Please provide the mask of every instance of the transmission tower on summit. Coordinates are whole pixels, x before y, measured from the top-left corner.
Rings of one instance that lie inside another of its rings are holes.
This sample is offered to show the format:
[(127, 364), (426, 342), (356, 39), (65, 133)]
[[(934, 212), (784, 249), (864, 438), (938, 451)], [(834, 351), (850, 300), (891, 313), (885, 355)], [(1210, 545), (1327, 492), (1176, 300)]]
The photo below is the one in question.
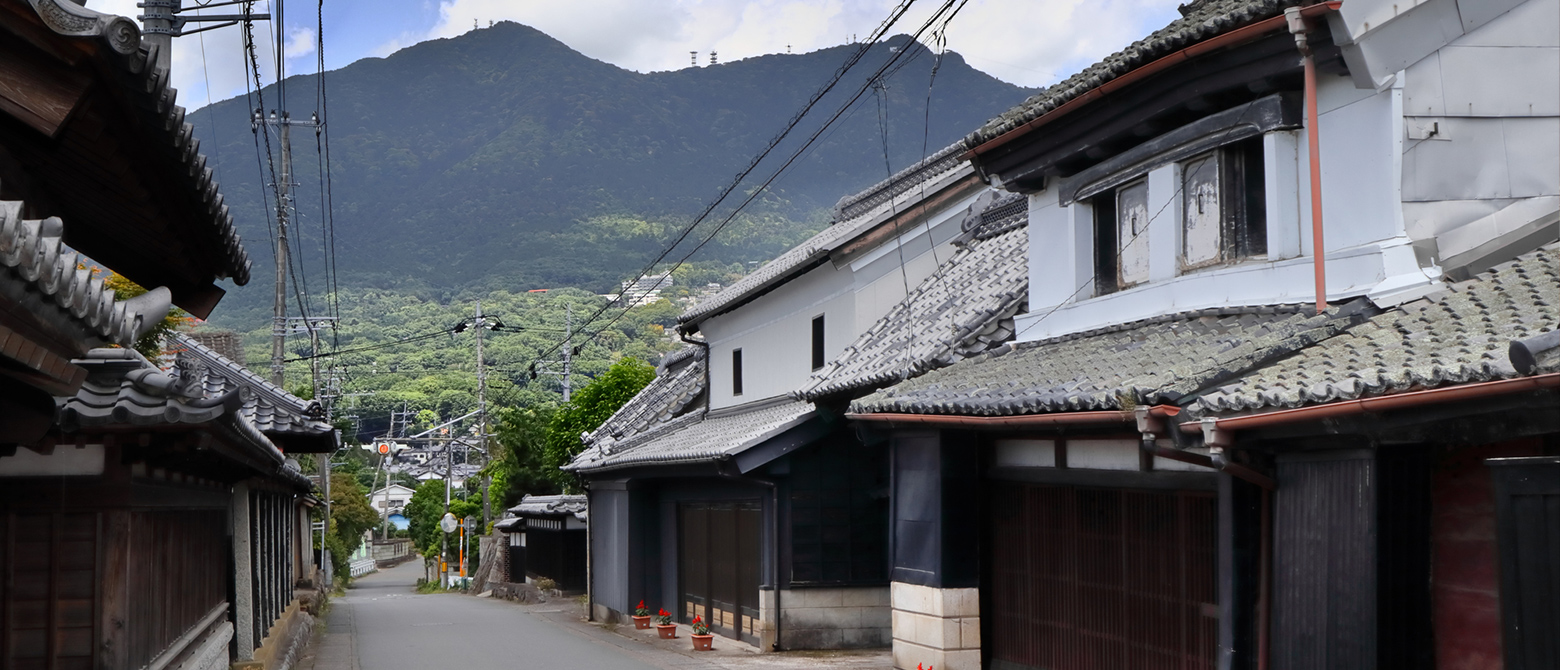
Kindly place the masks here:
[(698, 61), (697, 62), (698, 55), (698, 51), (690, 51), (691, 66), (697, 67)]
[(717, 52), (713, 51), (710, 54), (710, 65), (716, 65), (718, 62), (717, 56)]

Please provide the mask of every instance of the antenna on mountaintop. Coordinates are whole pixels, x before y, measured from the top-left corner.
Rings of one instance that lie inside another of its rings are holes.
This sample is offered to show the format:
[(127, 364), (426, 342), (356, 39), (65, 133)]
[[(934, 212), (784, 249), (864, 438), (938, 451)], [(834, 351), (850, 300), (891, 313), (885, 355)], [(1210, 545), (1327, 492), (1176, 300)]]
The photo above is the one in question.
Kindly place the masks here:
[(787, 54), (791, 54), (792, 52), (792, 45), (788, 44), (787, 45)]
[(696, 67), (697, 65), (697, 61), (698, 51), (690, 51), (691, 66)]
[(716, 65), (718, 61), (717, 58), (717, 52), (713, 51), (710, 54), (710, 65)]

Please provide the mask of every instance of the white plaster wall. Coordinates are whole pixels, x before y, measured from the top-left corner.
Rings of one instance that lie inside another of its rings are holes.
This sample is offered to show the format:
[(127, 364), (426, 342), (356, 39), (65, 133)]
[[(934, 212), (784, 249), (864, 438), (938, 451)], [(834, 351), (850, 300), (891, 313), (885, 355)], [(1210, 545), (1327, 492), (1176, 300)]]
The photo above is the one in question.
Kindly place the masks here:
[[(962, 219), (979, 194), (971, 194), (933, 215), (928, 222), (908, 229), (899, 236), (840, 266), (828, 261), (731, 312), (703, 321), (699, 327), (710, 344), (711, 408), (730, 407), (779, 396), (802, 387), (811, 373), (811, 322), (817, 315), (825, 316), (825, 358), (830, 361), (904, 298), (907, 284), (912, 290), (955, 252), (949, 240), (959, 235)], [(732, 350), (743, 350), (743, 393), (739, 396), (732, 394)]]
[(1433, 240), (1440, 259), (1467, 252), (1495, 238), (1524, 234), (1524, 225), (1559, 209), (1560, 183), (1560, 0), (1528, 0), (1406, 68), (1399, 76), (1403, 86), (1406, 142), (1402, 154), (1405, 231), (1414, 240)]

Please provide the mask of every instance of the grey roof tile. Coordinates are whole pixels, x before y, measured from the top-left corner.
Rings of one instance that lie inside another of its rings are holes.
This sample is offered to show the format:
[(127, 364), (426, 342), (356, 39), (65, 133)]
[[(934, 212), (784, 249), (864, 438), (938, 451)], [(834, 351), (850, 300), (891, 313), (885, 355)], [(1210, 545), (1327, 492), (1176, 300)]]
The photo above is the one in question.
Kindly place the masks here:
[(620, 440), (600, 440), (592, 444), (563, 469), (583, 473), (598, 472), (637, 466), (709, 462), (728, 458), (802, 423), (813, 417), (817, 409), (810, 403), (781, 398), (707, 413), (690, 413)]
[(1008, 341), (1014, 334), (1013, 317), (1027, 305), (1028, 271), (1027, 197), (1014, 194), (1000, 197), (967, 220), (955, 254), (833, 360), (812, 375), (806, 386), (793, 395), (808, 400), (885, 386), (980, 353)]
[(217, 256), (223, 275), (241, 286), (249, 282), (251, 263), (243, 246), (212, 170), (199, 150), (200, 141), (193, 137), (193, 126), (185, 120), (185, 109), (175, 103), (177, 91), (171, 87), (168, 69), (157, 69), (154, 48), (142, 42), (140, 30), (131, 19), (95, 11), (74, 2), (58, 0), (29, 0), (42, 23), (57, 34), (99, 42), (108, 48), (89, 50), (109, 60), (114, 66), (111, 73), (119, 87), (140, 115), (142, 124), (156, 140), (157, 158), (167, 160), (175, 166), (171, 173), (189, 195), (189, 205), (201, 212), (207, 226), (197, 233), (202, 247)]
[(1196, 0), (1180, 7), (1182, 17), (1072, 76), (1037, 93), (1020, 104), (988, 122), (964, 139), (964, 146), (972, 149), (1043, 115), (1139, 67), (1191, 45), (1250, 24), (1282, 14), (1285, 7), (1302, 4), (1301, 0)]
[(177, 333), (172, 336), (170, 344), (177, 352), (177, 371), (182, 378), (194, 380), (205, 397), (218, 397), (241, 388), (243, 396), (242, 413), (262, 432), (275, 435), (326, 435), (333, 431), (319, 403), (301, 399), (273, 384), (247, 368), (225, 357), (188, 335)]
[(597, 428), (587, 440), (588, 444), (625, 439), (696, 409), (704, 395), (706, 363), (703, 347), (689, 346), (665, 356), (657, 370), (657, 377)]
[(1317, 315), (1300, 305), (1213, 309), (1165, 316), (1052, 339), (1004, 346), (859, 399), (850, 408), (857, 413), (899, 413), (995, 416), (1074, 411), (1116, 410), (1135, 405), (1171, 402), (1332, 336), (1357, 323), (1369, 304), (1359, 301)]
[[(1560, 243), (1553, 243), (1433, 294), (1380, 314), (1345, 333), (1223, 385), (1199, 398), (1189, 409), (1195, 415), (1274, 408), (1286, 408), (1460, 384), (1518, 377), (1506, 354), (1510, 343), (1560, 328)], [(1539, 373), (1560, 371), (1560, 355), (1553, 352), (1539, 358)]]
[(525, 495), (519, 504), (506, 510), (511, 514), (516, 515), (571, 515), (583, 519), (587, 509), (587, 495)]
[(0, 293), (47, 321), (71, 325), (63, 331), (77, 333), (82, 352), (103, 342), (127, 346), (161, 322), (171, 305), (168, 289), (156, 289), (131, 300), (117, 301), (114, 292), (105, 286), (103, 279), (84, 266), (84, 258), (63, 244), (64, 226), (60, 219), (29, 220), (22, 217), (23, 202), (0, 200)]
[(949, 181), (969, 169), (969, 164), (955, 147), (949, 147), (896, 175), (888, 181), (844, 200), (837, 207), (838, 216), (846, 216), (850, 211), (857, 213), (836, 221), (803, 243), (785, 252), (714, 295), (695, 305), (679, 316), (679, 323), (696, 322), (723, 312), (821, 262), (832, 251), (887, 220), (896, 211), (903, 211), (905, 206), (920, 199), (923, 193), (915, 186)]

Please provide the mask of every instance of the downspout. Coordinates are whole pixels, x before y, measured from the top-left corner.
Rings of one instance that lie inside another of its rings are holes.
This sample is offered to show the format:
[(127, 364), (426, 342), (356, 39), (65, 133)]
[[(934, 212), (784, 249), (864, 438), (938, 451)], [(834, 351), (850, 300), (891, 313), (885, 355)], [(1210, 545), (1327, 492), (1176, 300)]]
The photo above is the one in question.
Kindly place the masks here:
[(1294, 35), (1297, 47), (1303, 58), (1304, 74), (1304, 101), (1309, 161), (1309, 175), (1311, 202), (1316, 305), (1317, 314), (1323, 313), (1327, 305), (1325, 270), (1325, 260), (1321, 187), (1319, 140), (1320, 131), (1317, 107), (1317, 81), (1314, 57), (1308, 42), (1309, 26), (1299, 7), (1290, 7), (1284, 11), (1290, 32)]
[(705, 356), (704, 371), (704, 388), (706, 396), (706, 400), (704, 406), (703, 414), (707, 414), (709, 410), (709, 399), (712, 395), (712, 390), (710, 372), (710, 367), (712, 362), (710, 358), (710, 348), (709, 343), (705, 340), (693, 340), (688, 338), (688, 334), (680, 325), (677, 329), (679, 338), (682, 342), (698, 346), (702, 348)]

